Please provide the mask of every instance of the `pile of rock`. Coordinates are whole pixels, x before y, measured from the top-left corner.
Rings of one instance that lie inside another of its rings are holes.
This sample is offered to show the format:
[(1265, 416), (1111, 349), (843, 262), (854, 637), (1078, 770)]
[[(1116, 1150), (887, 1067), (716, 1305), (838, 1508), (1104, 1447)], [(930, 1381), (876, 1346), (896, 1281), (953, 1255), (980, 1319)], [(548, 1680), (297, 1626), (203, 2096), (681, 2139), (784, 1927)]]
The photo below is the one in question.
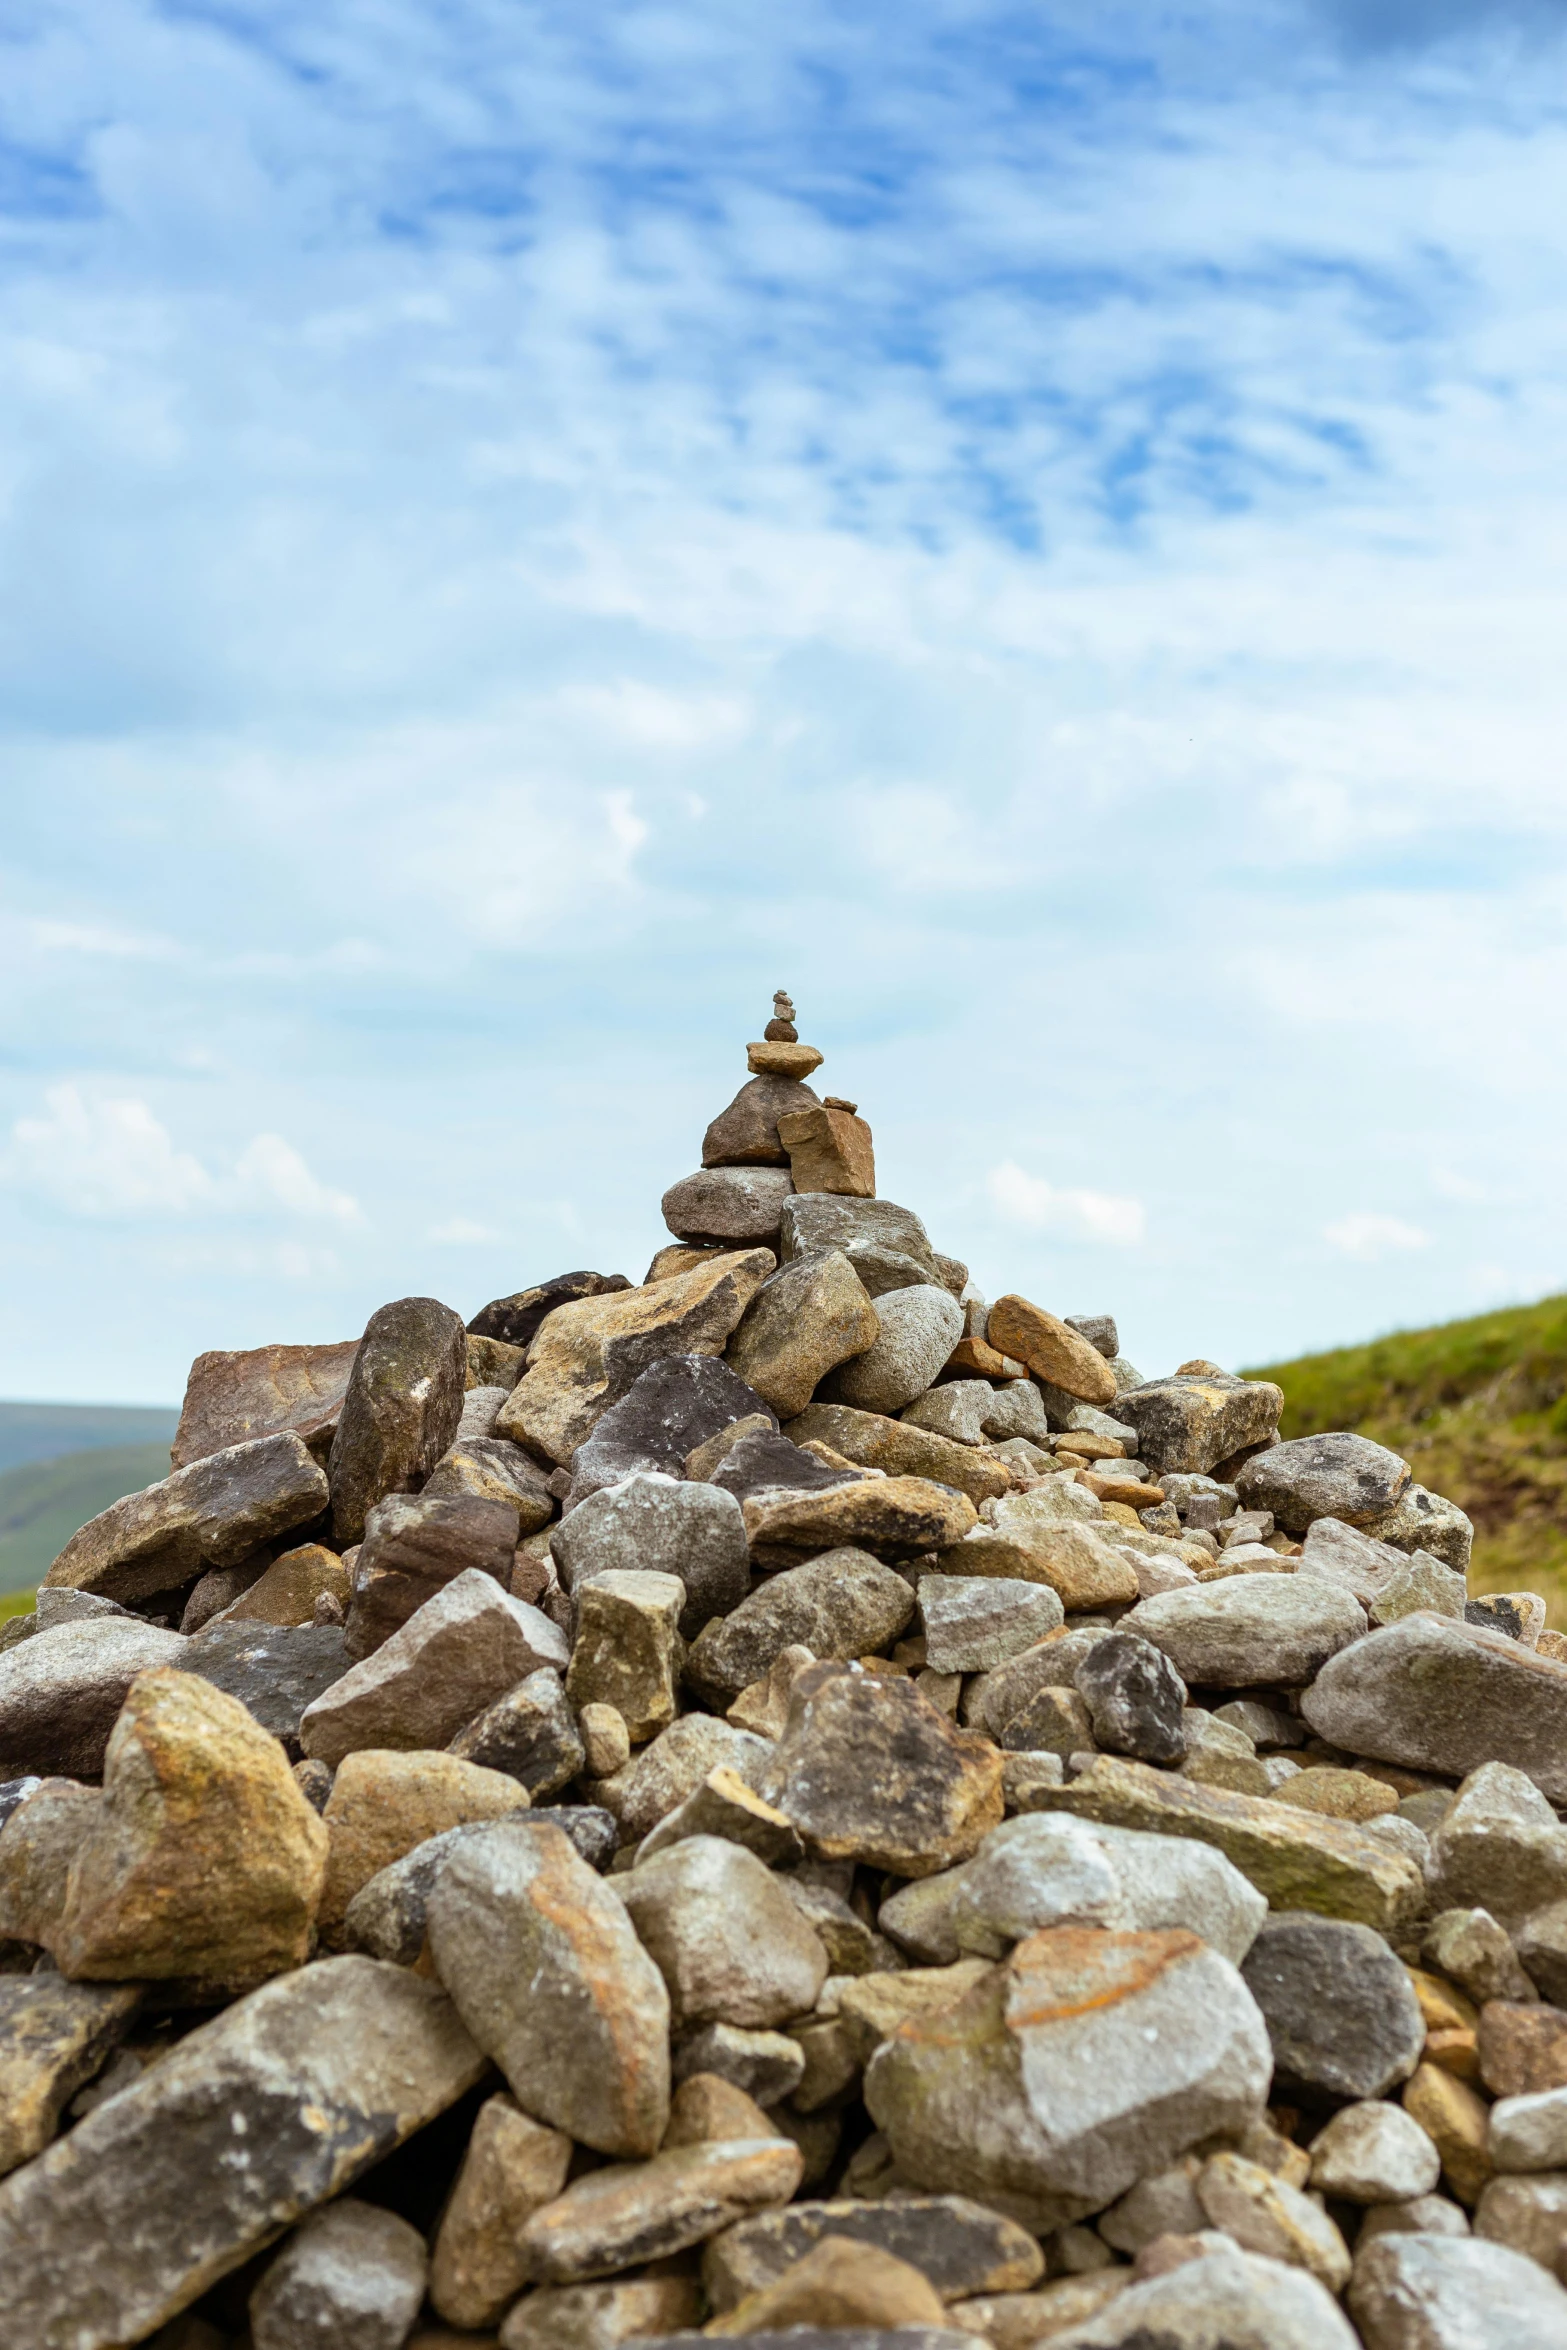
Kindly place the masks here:
[(1533, 1595), (1467, 1599), (1468, 1521), (1389, 1452), (1351, 1433), (1279, 1441), (1280, 1389), (1195, 1361), (1148, 1381), (1122, 1355), (1109, 1317), (1061, 1318), (1016, 1294), (988, 1304), (912, 1212), (875, 1197), (871, 1134), (850, 1101), (819, 1098), (785, 997), (692, 1174), (664, 1195), (672, 1234), (642, 1282), (578, 1271), (494, 1301), (469, 1324), (428, 1298), (382, 1307), (357, 1343), (199, 1358), (165, 1482), (116, 1504), (70, 1540), (0, 1661), (0, 2338), (9, 2350), (405, 2350), (614, 2350), (621, 2342), (746, 2334), (839, 2350), (1463, 2350), (1567, 2345), (1567, 1648)]

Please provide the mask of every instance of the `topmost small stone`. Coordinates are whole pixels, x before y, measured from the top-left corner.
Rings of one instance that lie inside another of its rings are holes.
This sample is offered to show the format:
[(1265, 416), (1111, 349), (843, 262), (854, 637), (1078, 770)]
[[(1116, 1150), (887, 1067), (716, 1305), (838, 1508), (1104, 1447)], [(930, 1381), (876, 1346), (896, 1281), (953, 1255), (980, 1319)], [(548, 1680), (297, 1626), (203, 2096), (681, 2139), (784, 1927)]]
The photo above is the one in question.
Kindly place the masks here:
[(771, 1043), (794, 1044), (798, 1042), (798, 1034), (794, 1022), (794, 1006), (787, 992), (779, 989), (773, 996), (774, 1012), (764, 1031), (765, 1040)]

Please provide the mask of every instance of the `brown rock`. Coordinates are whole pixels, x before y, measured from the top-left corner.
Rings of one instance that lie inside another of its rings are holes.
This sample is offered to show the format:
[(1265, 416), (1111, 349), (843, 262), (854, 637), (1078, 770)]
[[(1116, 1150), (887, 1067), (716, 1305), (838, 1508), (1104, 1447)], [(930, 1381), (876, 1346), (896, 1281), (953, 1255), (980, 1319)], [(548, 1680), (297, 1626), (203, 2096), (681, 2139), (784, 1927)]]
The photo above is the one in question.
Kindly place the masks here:
[(783, 1432), (796, 1444), (820, 1443), (856, 1465), (882, 1469), (891, 1477), (916, 1477), (956, 1488), (977, 1505), (1007, 1493), (1012, 1481), (1005, 1467), (982, 1451), (907, 1422), (845, 1405), (813, 1403), (793, 1418)]
[(1024, 1363), (1035, 1375), (1089, 1405), (1104, 1406), (1116, 1401), (1116, 1378), (1098, 1349), (1063, 1321), (1016, 1294), (1007, 1294), (991, 1306), (985, 1338), (992, 1347)]
[(517, 1513), (520, 1534), (527, 1535), (546, 1527), (555, 1514), (555, 1501), (544, 1471), (516, 1444), (493, 1435), (462, 1438), (443, 1456), (423, 1489), (423, 1498), (466, 1496), (511, 1506)]
[(529, 1367), (496, 1421), (496, 1433), (528, 1445), (564, 1465), (591, 1434), (602, 1414), (623, 1396), (651, 1363), (676, 1354), (719, 1354), (775, 1262), (771, 1250), (752, 1249), (715, 1255), (689, 1271), (635, 1290), (558, 1307), (541, 1326), (529, 1349)]
[(442, 2318), (467, 2330), (495, 2324), (526, 2282), (515, 2239), (532, 2214), (559, 2195), (565, 2184), (573, 2150), (571, 2138), (526, 2116), (508, 2093), (491, 2097), (480, 2110), (435, 2238), (430, 2273), (429, 2297)]
[(1478, 2032), (1478, 2058), (1481, 2078), (1494, 2097), (1513, 2097), (1567, 2086), (1567, 2012), (1544, 2003), (1520, 2004), (1491, 2000), (1480, 2008)]
[(880, 1325), (874, 1304), (841, 1249), (793, 1261), (772, 1274), (754, 1297), (726, 1349), (726, 1359), (739, 1376), (783, 1418), (806, 1409), (819, 1381), (840, 1364), (867, 1350), (879, 1337)]
[(717, 2021), (765, 2030), (813, 2010), (828, 1970), (825, 1949), (778, 1879), (753, 1853), (717, 1837), (693, 1835), (644, 1860), (615, 1883), (640, 1941), (659, 1967), (669, 1992), (672, 2023), (677, 2029)]
[(1356, 1770), (1316, 1764), (1294, 1774), (1273, 1792), (1273, 1800), (1330, 1817), (1359, 1824), (1397, 1812), (1399, 1799), (1393, 1788)]
[(323, 1939), (332, 1944), (352, 1898), (370, 1878), (429, 1838), (464, 1822), (493, 1819), (529, 1805), (527, 1791), (511, 1778), (442, 1753), (367, 1750), (350, 1753), (339, 1766), (322, 1818), (330, 1840), (319, 1917)]
[(44, 1587), (78, 1589), (127, 1604), (190, 1581), (204, 1566), (232, 1567), (258, 1547), (319, 1515), (325, 1504), (327, 1479), (300, 1436), (289, 1430), (207, 1455), (156, 1485), (121, 1498), (74, 1534), (47, 1571)]
[(868, 1675), (853, 1666), (823, 1665), (809, 1668), (794, 1683), (787, 1726), (760, 1791), (789, 1817), (806, 1842), (823, 1858), (856, 1860), (909, 1877), (924, 1877), (968, 1857), (1003, 1815), (1000, 1753), (985, 1738), (959, 1729), (932, 1707), (912, 1682)]
[(500, 1387), (510, 1391), (525, 1368), (525, 1349), (496, 1339), (474, 1335), (470, 1332), (466, 1341), (466, 1390), (484, 1387)]
[(678, 1242), (668, 1244), (656, 1251), (642, 1285), (646, 1287), (701, 1268), (726, 1252), (721, 1245), (693, 1246)]
[(1040, 1506), (1033, 1492), (1006, 1496), (996, 1504), (989, 1523), (976, 1525), (963, 1540), (942, 1552), (940, 1563), (944, 1573), (965, 1576), (993, 1575), (1045, 1585), (1057, 1592), (1066, 1612), (1081, 1612), (1136, 1602), (1140, 1592), (1135, 1567), (1094, 1527)]
[(224, 1612), (226, 1620), (258, 1621), (281, 1626), (305, 1625), (316, 1621), (316, 1600), (325, 1593), (339, 1601), (346, 1612), (351, 1596), (349, 1577), (340, 1557), (322, 1544), (308, 1544), (284, 1553)]
[(64, 1904), (71, 1860), (93, 1824), (102, 1799), (99, 1791), (63, 1777), (45, 1779), (16, 1806), (0, 1833), (0, 1939), (46, 1945), (54, 1936)]
[(504, 1591), (509, 1587), (518, 1533), (518, 1516), (514, 1505), (465, 1496), (434, 1498), (396, 1494), (370, 1508), (354, 1576), (354, 1590), (346, 1624), (347, 1654), (356, 1663), (370, 1656), (439, 1591), (472, 1568), (491, 1576)]
[(669, 2120), (660, 2150), (712, 2141), (751, 2139), (783, 2134), (758, 2104), (742, 2089), (717, 2074), (704, 2072), (688, 2075), (674, 2091)]
[[(517, 2303), (505, 2321), (500, 2338), (501, 2350), (617, 2350), (617, 2344), (633, 2338), (658, 2337), (696, 2328), (701, 2316), (701, 2297), (696, 2278), (683, 2275), (653, 2275), (588, 2285), (537, 2288)], [(465, 2350), (465, 2346), (453, 2342), (449, 2350)], [(419, 2350), (417, 2337), (408, 2350)]]
[(0, 1976), (0, 2175), (9, 2173), (41, 2152), (54, 2136), (61, 2111), (73, 2093), (96, 2073), (129, 2025), (142, 1999), (136, 1985), (99, 1986), (71, 1983), (56, 1974)]
[(886, 1477), (839, 1485), (815, 1492), (768, 1487), (742, 1503), (746, 1529), (754, 1560), (773, 1566), (790, 1565), (836, 1547), (853, 1547), (884, 1559), (900, 1559), (956, 1545), (978, 1520), (968, 1497), (918, 1477)]
[(520, 2252), (531, 2276), (544, 2282), (584, 2281), (678, 2252), (709, 2238), (752, 2211), (786, 2203), (799, 2182), (804, 2163), (798, 2147), (784, 2138), (720, 2141), (679, 2148), (642, 2163), (611, 2165), (582, 2177), (529, 2221), (520, 2238)]
[(602, 1779), (619, 1770), (629, 1761), (631, 1750), (630, 1736), (624, 1718), (614, 1706), (598, 1701), (588, 1701), (578, 1711), (578, 1730), (583, 1744), (585, 1767), (589, 1776)]
[(1472, 2208), (1493, 2172), (1488, 2150), (1488, 2107), (1475, 2091), (1443, 2070), (1423, 2062), (1401, 2092), (1403, 2107), (1436, 2144), (1449, 2190), (1458, 2201)]
[(334, 1537), (340, 1548), (362, 1540), (367, 1512), (386, 1495), (417, 1490), (454, 1439), (460, 1419), (467, 1372), (466, 1337), (460, 1317), (433, 1298), (407, 1298), (382, 1307), (370, 1318), (356, 1354), (329, 1463)]
[[(842, 2199), (791, 2203), (786, 2209), (742, 2222), (709, 2245), (703, 2261), (704, 2280), (714, 2311), (725, 2312), (780, 2279), (800, 2258), (828, 2236), (892, 2256), (921, 2273), (944, 2304), (982, 2293), (1004, 2293), (1031, 2285), (1043, 2272), (1045, 2258), (1038, 2243), (1019, 2224), (961, 2195), (917, 2195), (904, 2186), (895, 2200), (874, 2201)], [(969, 1984), (987, 1970), (962, 1969)]]
[(750, 1043), (747, 1047), (747, 1065), (752, 1074), (780, 1077), (801, 1081), (807, 1078), (821, 1065), (823, 1056), (817, 1048), (796, 1041), (772, 1040)]
[(778, 1119), (781, 1114), (811, 1112), (820, 1106), (817, 1096), (808, 1087), (788, 1077), (763, 1075), (750, 1078), (725, 1111), (711, 1122), (704, 1138), (702, 1158), (703, 1167), (752, 1164), (782, 1166), (789, 1163), (789, 1153), (779, 1136)]
[(823, 1193), (866, 1198), (875, 1197), (875, 1170), (871, 1130), (866, 1122), (843, 1108), (824, 1106), (784, 1113), (778, 1120), (778, 1134), (788, 1153), (796, 1193)]
[(66, 1976), (109, 1981), (171, 1979), (248, 1986), (302, 1964), (308, 1954), (327, 1858), (327, 1831), (296, 1784), (281, 1744), (259, 1727), (244, 1706), (202, 1678), (158, 1667), (135, 1681), (108, 1745), (101, 1802), (73, 1856), (64, 1908), (49, 1946)]
[(329, 1445), (337, 1425), (358, 1341), (351, 1340), (319, 1345), (273, 1345), (245, 1351), (211, 1351), (197, 1356), (190, 1369), (179, 1425), (171, 1449), (171, 1464), (176, 1471), (214, 1453), (277, 1432), (293, 1430), (320, 1455)]
[(609, 1568), (584, 1585), (577, 1596), (578, 1631), (565, 1684), (572, 1705), (609, 1704), (622, 1716), (633, 1744), (644, 1742), (676, 1717), (678, 1678), (685, 1651), (678, 1627), (686, 1590), (676, 1575)]
[(966, 1336), (959, 1340), (946, 1366), (948, 1374), (981, 1378), (993, 1381), (1010, 1381), (1027, 1376), (1027, 1365), (999, 1351), (985, 1340), (974, 1336)]
[(711, 2320), (705, 2330), (708, 2335), (741, 2335), (799, 2327), (857, 2327), (946, 2326), (945, 2305), (920, 2270), (871, 2244), (829, 2234), (771, 2284), (747, 2296), (725, 2315)]

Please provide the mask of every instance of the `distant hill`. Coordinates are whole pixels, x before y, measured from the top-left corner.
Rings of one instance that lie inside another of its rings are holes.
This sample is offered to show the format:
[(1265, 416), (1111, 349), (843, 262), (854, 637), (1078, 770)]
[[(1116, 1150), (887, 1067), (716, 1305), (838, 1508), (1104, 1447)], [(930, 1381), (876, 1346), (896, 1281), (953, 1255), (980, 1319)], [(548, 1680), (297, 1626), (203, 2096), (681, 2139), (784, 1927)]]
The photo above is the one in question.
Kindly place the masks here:
[(0, 1473), (28, 1462), (45, 1461), (82, 1450), (150, 1445), (161, 1440), (166, 1453), (178, 1423), (178, 1408), (63, 1404), (4, 1401), (0, 1403)]
[(1555, 1627), (1567, 1630), (1567, 1296), (1553, 1296), (1531, 1306), (1508, 1309), (1249, 1371), (1280, 1383), (1286, 1399), (1282, 1432), (1286, 1437), (1339, 1428), (1358, 1430), (1404, 1455), (1420, 1482), (1460, 1503), (1476, 1524), (1471, 1586), (1475, 1590), (1535, 1589), (1548, 1598)]
[(0, 1402), (0, 1595), (34, 1587), (72, 1533), (122, 1495), (158, 1481), (169, 1473), (169, 1447), (179, 1418), (176, 1408)]

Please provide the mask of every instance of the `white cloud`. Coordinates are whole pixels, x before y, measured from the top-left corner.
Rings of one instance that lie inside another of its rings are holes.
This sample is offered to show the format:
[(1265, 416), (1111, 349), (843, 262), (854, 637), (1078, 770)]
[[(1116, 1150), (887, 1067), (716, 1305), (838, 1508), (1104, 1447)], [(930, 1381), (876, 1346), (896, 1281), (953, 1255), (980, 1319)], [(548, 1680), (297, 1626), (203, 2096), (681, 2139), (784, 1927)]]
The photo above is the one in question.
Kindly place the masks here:
[(301, 1155), (284, 1138), (271, 1132), (255, 1136), (239, 1156), (235, 1170), (237, 1197), (262, 1207), (275, 1207), (301, 1217), (357, 1223), (364, 1219), (358, 1203), (352, 1196), (322, 1183), (312, 1172)]
[(0, 1158), (0, 1180), (65, 1214), (96, 1219), (128, 1220), (173, 1217), (273, 1214), (350, 1224), (362, 1221), (362, 1211), (350, 1195), (319, 1182), (300, 1153), (278, 1134), (260, 1133), (240, 1153), (231, 1174), (215, 1176), (195, 1154), (179, 1148), (148, 1102), (135, 1098), (90, 1094), (71, 1082), (47, 1089), (45, 1114), (16, 1119), (8, 1148)]
[(1323, 1238), (1335, 1252), (1360, 1262), (1374, 1263), (1393, 1253), (1423, 1249), (1431, 1245), (1430, 1235), (1401, 1219), (1369, 1212), (1359, 1212), (1350, 1214), (1323, 1228)]
[(1146, 1211), (1140, 1200), (1078, 1188), (1059, 1188), (1030, 1175), (1009, 1160), (992, 1169), (985, 1183), (990, 1199), (1005, 1221), (1024, 1228), (1058, 1232), (1120, 1248), (1137, 1246), (1145, 1237)]

